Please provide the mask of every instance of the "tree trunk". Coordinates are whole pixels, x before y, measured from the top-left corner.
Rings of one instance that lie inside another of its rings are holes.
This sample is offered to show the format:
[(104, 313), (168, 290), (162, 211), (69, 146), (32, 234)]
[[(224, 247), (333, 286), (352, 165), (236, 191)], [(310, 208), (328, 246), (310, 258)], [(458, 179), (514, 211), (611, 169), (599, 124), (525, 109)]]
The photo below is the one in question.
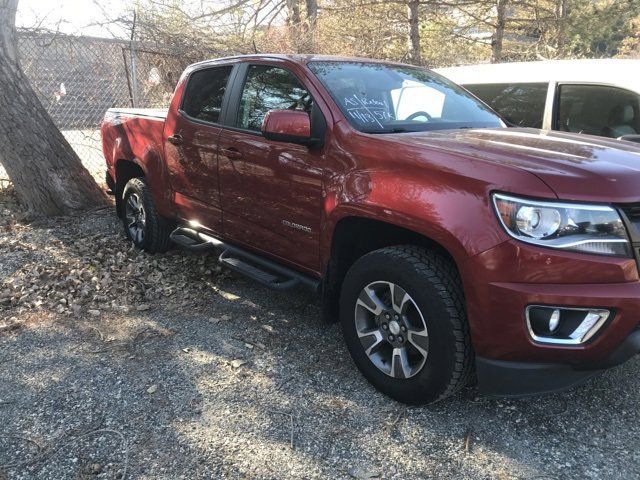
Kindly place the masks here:
[(305, 43), (302, 37), (303, 29), (303, 25), (301, 25), (301, 21), (300, 0), (286, 0), (287, 12), (287, 16), (286, 21), (290, 39), (290, 42), (292, 47), (296, 53), (301, 53), (304, 49)]
[(311, 30), (315, 29), (317, 23), (318, 5), (318, 0), (306, 0), (306, 13), (309, 26), (310, 26)]
[(13, 184), (15, 191), (31, 215), (59, 215), (106, 203), (106, 197), (54, 123), (40, 102), (19, 65), (15, 24), (15, 18), (18, 0), (0, 0), (0, 86), (0, 160)]
[(317, 21), (318, 7), (317, 0), (306, 0), (305, 5), (305, 19), (303, 23), (304, 44), (304, 50), (310, 53), (315, 53), (315, 37)]
[(556, 14), (558, 23), (557, 30), (557, 57), (561, 58), (565, 55), (566, 43), (566, 31), (568, 12), (568, 0), (557, 0), (557, 9)]
[(419, 12), (420, 0), (408, 0), (407, 7), (409, 30), (408, 42), (409, 58), (410, 62), (414, 64), (422, 64), (421, 49), (421, 43), (419, 27)]
[(290, 27), (298, 27), (301, 22), (300, 5), (299, 0), (286, 0), (287, 4), (288, 15), (287, 18), (287, 22)]
[(491, 63), (499, 63), (502, 59), (503, 43), (506, 20), (506, 9), (508, 0), (497, 0), (496, 11), (496, 28), (491, 42), (492, 50)]

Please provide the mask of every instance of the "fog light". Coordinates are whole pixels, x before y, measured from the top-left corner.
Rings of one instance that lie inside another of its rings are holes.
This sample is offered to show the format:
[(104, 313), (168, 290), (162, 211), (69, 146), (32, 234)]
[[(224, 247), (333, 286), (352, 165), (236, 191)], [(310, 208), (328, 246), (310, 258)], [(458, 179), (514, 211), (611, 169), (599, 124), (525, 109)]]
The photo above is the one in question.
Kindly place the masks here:
[(526, 316), (527, 328), (532, 338), (535, 342), (574, 345), (585, 343), (601, 328), (612, 313), (608, 310), (600, 309), (575, 308), (544, 306), (529, 306), (526, 310)]

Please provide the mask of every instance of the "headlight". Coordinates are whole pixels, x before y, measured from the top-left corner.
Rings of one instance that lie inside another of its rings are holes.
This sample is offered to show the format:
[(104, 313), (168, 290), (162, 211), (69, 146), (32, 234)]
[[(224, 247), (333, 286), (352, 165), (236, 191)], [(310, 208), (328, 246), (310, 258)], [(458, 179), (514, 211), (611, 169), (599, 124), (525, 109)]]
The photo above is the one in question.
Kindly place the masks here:
[(589, 205), (534, 201), (493, 193), (493, 201), (500, 220), (509, 235), (519, 240), (540, 246), (573, 251), (624, 257), (632, 257), (632, 251), (625, 227), (617, 211), (609, 206)]

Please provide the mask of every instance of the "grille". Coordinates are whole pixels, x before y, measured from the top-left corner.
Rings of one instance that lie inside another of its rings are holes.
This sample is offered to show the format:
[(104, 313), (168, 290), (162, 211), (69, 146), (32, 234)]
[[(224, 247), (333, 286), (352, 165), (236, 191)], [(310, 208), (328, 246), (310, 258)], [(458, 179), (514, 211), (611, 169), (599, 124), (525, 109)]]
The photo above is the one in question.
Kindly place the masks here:
[(620, 207), (623, 213), (624, 213), (625, 221), (627, 224), (628, 229), (634, 243), (640, 242), (640, 203), (638, 204), (628, 204)]
[(640, 271), (640, 203), (634, 204), (619, 205), (620, 213), (630, 235), (633, 249), (638, 267)]

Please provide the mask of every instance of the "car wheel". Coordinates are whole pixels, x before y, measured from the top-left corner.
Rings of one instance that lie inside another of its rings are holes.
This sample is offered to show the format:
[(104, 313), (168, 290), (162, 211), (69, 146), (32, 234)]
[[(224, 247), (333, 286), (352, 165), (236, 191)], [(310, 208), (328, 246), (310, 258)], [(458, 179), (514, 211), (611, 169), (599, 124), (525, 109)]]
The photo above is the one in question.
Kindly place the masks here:
[(357, 366), (367, 379), (379, 390), (398, 401), (411, 404), (425, 404), (440, 400), (454, 393), (466, 384), (472, 371), (473, 357), (466, 318), (463, 293), (458, 273), (450, 261), (434, 252), (415, 246), (395, 246), (381, 249), (368, 254), (357, 260), (348, 272), (343, 283), (340, 301), (340, 318), (347, 346)]
[(167, 221), (158, 214), (153, 203), (148, 186), (143, 178), (134, 178), (127, 183), (123, 192), (124, 213), (122, 217), (126, 236), (134, 243), (136, 247), (151, 253), (166, 252), (170, 246), (170, 230)]

